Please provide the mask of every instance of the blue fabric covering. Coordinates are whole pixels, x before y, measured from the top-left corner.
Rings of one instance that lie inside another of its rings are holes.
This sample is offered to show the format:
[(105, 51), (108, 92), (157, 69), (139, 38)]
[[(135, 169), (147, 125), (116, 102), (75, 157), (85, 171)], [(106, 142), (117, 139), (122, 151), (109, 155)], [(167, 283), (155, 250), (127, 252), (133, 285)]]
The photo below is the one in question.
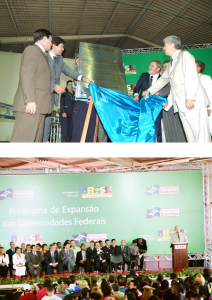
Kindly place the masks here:
[(156, 135), (155, 122), (162, 108), (162, 103), (169, 104), (166, 98), (154, 95), (149, 95), (146, 101), (143, 96), (140, 102), (135, 101), (129, 96), (120, 92), (105, 88), (98, 87), (95, 83), (91, 82), (89, 88), (95, 107), (103, 125), (109, 136), (112, 142), (136, 143), (139, 142), (152, 143), (156, 142)]

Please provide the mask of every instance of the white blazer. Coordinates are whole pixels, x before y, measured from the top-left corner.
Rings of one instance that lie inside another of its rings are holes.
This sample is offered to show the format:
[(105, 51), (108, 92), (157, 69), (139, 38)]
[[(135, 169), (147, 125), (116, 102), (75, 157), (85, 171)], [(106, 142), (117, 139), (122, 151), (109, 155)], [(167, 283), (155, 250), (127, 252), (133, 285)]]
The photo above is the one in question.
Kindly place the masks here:
[(25, 265), (25, 255), (21, 253), (20, 256), (22, 257), (20, 257), (15, 253), (16, 254), (12, 254), (14, 255), (12, 256), (14, 268), (16, 268), (14, 267), (20, 263), (23, 263), (21, 264)]
[(179, 234), (180, 238), (180, 241), (177, 234), (177, 233), (172, 234), (171, 237), (170, 242), (171, 244), (176, 243), (184, 242), (188, 242), (188, 240), (185, 233), (180, 232)]
[[(5, 258), (4, 256), (0, 256), (0, 263), (6, 263), (7, 267), (9, 264), (9, 258), (8, 254), (5, 254)], [(3, 262), (2, 260), (3, 258)]]
[(151, 94), (154, 94), (164, 87), (170, 81), (174, 112), (180, 111), (184, 113), (189, 111), (185, 105), (185, 100), (195, 100), (195, 106), (193, 110), (201, 108), (210, 106), (210, 102), (206, 93), (200, 81), (197, 71), (195, 62), (195, 58), (189, 52), (178, 50), (174, 58), (173, 65), (172, 67), (170, 62), (166, 69), (161, 77), (157, 80), (155, 84), (148, 89)]
[[(210, 107), (207, 109), (212, 110), (212, 80), (210, 76), (199, 73), (200, 80), (206, 92), (210, 102)], [(212, 111), (211, 114), (209, 118), (210, 132), (212, 135)]]

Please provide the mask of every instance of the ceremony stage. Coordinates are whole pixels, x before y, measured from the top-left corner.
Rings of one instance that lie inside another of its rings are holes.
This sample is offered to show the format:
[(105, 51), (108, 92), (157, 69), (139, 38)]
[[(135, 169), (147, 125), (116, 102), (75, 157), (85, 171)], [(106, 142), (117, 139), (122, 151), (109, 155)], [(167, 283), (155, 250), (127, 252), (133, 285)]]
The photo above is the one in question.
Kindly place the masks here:
[[(84, 241), (88, 248), (90, 240), (102, 240), (115, 238), (119, 246), (122, 239), (126, 239), (127, 245), (131, 244), (133, 239), (141, 237), (147, 241), (148, 250), (144, 258), (144, 266), (145, 270), (172, 269), (172, 257), (169, 238), (174, 231), (174, 225), (179, 225), (181, 229), (188, 237), (188, 262), (204, 261), (204, 267), (211, 267), (210, 245), (211, 241), (209, 183), (209, 172), (207, 164), (178, 164), (160, 166), (156, 164), (152, 166), (124, 167), (118, 166), (99, 168), (56, 168), (32, 169), (0, 170), (1, 178), (1, 187), (0, 204), (2, 213), (1, 218), (1, 245), (7, 250), (12, 239), (17, 246), (23, 242), (32, 244), (39, 243), (50, 243), (59, 241), (64, 242), (67, 238), (74, 239), (78, 246)], [(123, 223), (123, 218), (129, 221)]]

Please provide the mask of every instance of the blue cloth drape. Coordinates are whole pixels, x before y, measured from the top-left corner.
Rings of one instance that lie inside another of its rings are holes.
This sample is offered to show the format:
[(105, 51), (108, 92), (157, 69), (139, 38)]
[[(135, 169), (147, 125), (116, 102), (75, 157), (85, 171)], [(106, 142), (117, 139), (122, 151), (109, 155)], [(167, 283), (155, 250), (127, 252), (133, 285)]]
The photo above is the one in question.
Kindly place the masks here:
[(100, 119), (112, 142), (136, 143), (139, 142), (152, 143), (156, 142), (156, 135), (155, 122), (162, 108), (163, 103), (168, 103), (166, 98), (150, 94), (146, 101), (143, 96), (140, 102), (133, 100), (130, 96), (114, 90), (98, 87), (95, 83), (91, 82), (89, 85), (89, 89), (96, 109)]

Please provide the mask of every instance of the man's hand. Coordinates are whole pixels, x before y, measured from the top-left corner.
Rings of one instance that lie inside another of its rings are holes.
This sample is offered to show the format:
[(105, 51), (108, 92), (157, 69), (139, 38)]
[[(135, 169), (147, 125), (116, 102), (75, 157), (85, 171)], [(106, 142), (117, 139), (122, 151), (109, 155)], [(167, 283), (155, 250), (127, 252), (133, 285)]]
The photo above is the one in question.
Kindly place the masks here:
[(88, 83), (94, 82), (94, 80), (92, 79), (87, 78), (83, 76), (82, 81)]
[(103, 264), (106, 260), (102, 260)]
[(145, 96), (145, 100), (147, 98), (150, 93), (148, 90), (144, 91), (142, 94), (142, 96)]
[(31, 103), (27, 103), (26, 106), (25, 112), (29, 114), (34, 115), (36, 112), (36, 102), (29, 102)]
[(163, 108), (163, 109), (167, 106), (169, 105), (164, 103), (162, 104)]
[(92, 263), (93, 261), (94, 263), (94, 259), (90, 259)]
[(195, 107), (194, 102), (194, 100), (186, 100), (185, 102), (186, 108), (190, 110), (194, 108)]
[(55, 267), (58, 265), (56, 263), (52, 263), (52, 266)]
[(211, 110), (209, 109), (207, 109), (207, 113), (209, 117), (211, 114)]
[(64, 113), (63, 112), (62, 117), (66, 118), (68, 116), (66, 115), (68, 114)]
[(133, 98), (135, 98), (135, 101), (139, 101), (139, 95), (137, 95)]
[(80, 263), (83, 264), (84, 262), (84, 260), (80, 260)]
[(155, 95), (160, 96), (158, 91), (157, 93), (156, 91)]
[(66, 92), (65, 91), (62, 86), (61, 86), (57, 84), (56, 83), (54, 90), (57, 94), (61, 94)]

